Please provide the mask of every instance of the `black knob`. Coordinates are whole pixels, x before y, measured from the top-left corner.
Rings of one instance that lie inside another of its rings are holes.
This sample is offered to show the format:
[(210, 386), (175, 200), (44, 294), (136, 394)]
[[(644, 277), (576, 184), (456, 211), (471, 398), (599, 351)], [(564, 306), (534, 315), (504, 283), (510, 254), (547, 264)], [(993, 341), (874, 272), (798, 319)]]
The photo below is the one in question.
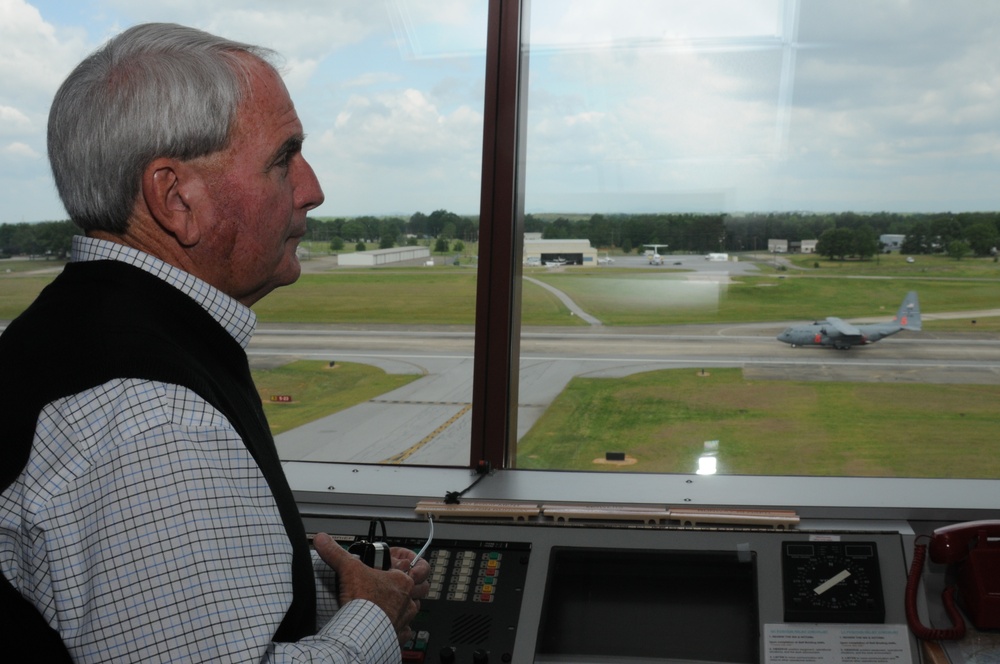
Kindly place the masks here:
[(449, 647), (445, 647), (440, 650), (439, 657), (441, 664), (454, 664), (455, 660), (455, 652), (453, 648)]

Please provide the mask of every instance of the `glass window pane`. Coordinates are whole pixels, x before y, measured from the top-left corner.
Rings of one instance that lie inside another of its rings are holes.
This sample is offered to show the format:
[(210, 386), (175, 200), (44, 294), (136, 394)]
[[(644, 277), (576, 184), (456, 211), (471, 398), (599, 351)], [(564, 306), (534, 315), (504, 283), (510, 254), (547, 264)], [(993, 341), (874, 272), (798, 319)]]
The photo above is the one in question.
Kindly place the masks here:
[[(227, 38), (271, 48), (307, 136), (303, 149), (326, 195), (324, 204), (310, 212), (307, 233), (300, 246), (302, 278), (255, 304), (261, 325), (248, 351), (282, 459), (468, 466), (476, 301), (488, 4), (477, 0), (341, 0), (329, 3), (253, 3), (253, 8), (211, 2), (188, 6), (84, 0), (71, 6), (46, 0), (28, 5), (14, 18), (12, 47), (30, 55), (32, 65), (0, 92), (8, 145), (1, 153), (0, 191), (45, 191), (34, 196), (7, 196), (18, 204), (0, 222), (0, 256), (16, 255), (7, 272), (37, 271), (28, 255), (61, 259), (76, 228), (69, 222), (5, 224), (15, 219), (66, 219), (45, 161), (45, 117), (55, 89), (71, 69), (110, 35), (137, 23), (166, 21), (190, 25)], [(0, 285), (3, 319), (16, 318), (54, 275), (50, 269)]]
[[(344, 23), (331, 36), (340, 42), (325, 60), (299, 104), (313, 151), (324, 155), (317, 170), (328, 200), (315, 214), (301, 280), (257, 306), (263, 322), (250, 351), (262, 371), (259, 381), (282, 460), (429, 465), (468, 465), (469, 451), (482, 138), (487, 7), (474, 0), (447, 2), (353, 0), (330, 5)], [(286, 365), (283, 350), (311, 364)], [(287, 391), (292, 403), (276, 401)], [(316, 407), (320, 416), (300, 413)], [(287, 375), (296, 367), (303, 376)]]
[(942, 7), (935, 3), (799, 2), (792, 0), (661, 2), (653, 0), (533, 0), (523, 48), (528, 69), (524, 208), (525, 222), (517, 467), (524, 468), (757, 475), (1000, 478), (1000, 448), (992, 428), (1000, 389), (997, 247), (1000, 242), (1000, 89), (997, 66), (1000, 46), (991, 34), (1000, 9), (969, 1)]

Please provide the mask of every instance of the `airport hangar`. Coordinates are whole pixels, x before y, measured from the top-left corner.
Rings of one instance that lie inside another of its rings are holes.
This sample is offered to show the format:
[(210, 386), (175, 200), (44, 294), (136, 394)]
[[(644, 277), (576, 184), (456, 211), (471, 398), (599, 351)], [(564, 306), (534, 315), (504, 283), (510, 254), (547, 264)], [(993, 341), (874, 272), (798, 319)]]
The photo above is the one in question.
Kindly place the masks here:
[(526, 263), (533, 258), (543, 265), (550, 262), (561, 261), (568, 265), (597, 265), (597, 250), (590, 245), (590, 241), (585, 239), (548, 239), (532, 238), (526, 233), (524, 244), (523, 258)]

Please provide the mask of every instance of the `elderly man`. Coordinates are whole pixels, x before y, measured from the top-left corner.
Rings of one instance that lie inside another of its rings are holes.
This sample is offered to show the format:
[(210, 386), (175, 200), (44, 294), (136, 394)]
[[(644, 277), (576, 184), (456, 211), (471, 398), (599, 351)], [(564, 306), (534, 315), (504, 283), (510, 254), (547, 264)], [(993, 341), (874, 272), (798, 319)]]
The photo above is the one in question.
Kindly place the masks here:
[(224, 661), (398, 661), (430, 569), (423, 561), (409, 570), (412, 551), (393, 550), (396, 570), (370, 570), (322, 533), (311, 551), (249, 373), (245, 351), (256, 322), (249, 305), (300, 276), (296, 248), (306, 229), (306, 213), (323, 202), (321, 187), (301, 151), (305, 134), (269, 51), (172, 24), (147, 24), (128, 29), (82, 62), (59, 88), (49, 118), (49, 155), (59, 193), (70, 216), (86, 234), (74, 242), (72, 262), (0, 339), (0, 418), (4, 423), (0, 485), (0, 606), (7, 635), (36, 655), (49, 652), (81, 662)]

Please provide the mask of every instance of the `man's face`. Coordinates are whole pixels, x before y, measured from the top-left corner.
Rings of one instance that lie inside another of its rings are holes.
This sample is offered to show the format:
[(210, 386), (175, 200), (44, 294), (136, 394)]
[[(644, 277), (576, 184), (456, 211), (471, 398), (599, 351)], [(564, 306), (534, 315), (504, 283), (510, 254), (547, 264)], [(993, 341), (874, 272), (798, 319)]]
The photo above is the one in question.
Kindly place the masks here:
[(253, 60), (250, 93), (239, 108), (229, 145), (222, 151), (204, 158), (204, 171), (208, 188), (207, 205), (201, 208), (207, 231), (202, 245), (196, 248), (203, 278), (244, 304), (249, 306), (277, 287), (293, 283), (301, 272), (295, 251), (306, 229), (306, 213), (323, 202), (324, 195), (313, 171), (301, 153), (303, 130), (285, 86), (277, 74), (264, 64)]

